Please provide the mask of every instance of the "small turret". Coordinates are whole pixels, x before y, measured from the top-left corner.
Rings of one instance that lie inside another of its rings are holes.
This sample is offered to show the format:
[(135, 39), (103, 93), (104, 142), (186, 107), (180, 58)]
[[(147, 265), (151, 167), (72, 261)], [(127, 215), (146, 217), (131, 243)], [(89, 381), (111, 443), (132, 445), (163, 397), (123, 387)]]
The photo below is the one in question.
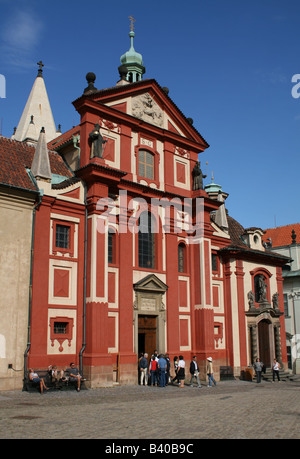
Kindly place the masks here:
[(145, 68), (143, 64), (143, 59), (141, 54), (136, 52), (134, 48), (133, 41), (135, 34), (134, 29), (133, 22), (136, 22), (132, 16), (129, 18), (131, 22), (129, 35), (131, 42), (130, 49), (126, 53), (122, 55), (120, 60), (121, 62), (121, 66), (119, 66), (119, 72), (121, 76), (121, 82), (122, 80), (122, 76), (124, 80), (125, 69), (127, 69), (126, 80), (130, 83), (136, 82), (141, 80), (143, 75), (145, 72)]
[(224, 192), (223, 191), (221, 185), (214, 183), (214, 178), (212, 173), (211, 183), (205, 186), (205, 190), (210, 198), (218, 201), (222, 203), (219, 208), (216, 212), (214, 218), (215, 223), (226, 232), (228, 232), (228, 223), (226, 210), (225, 205), (225, 201), (228, 196), (228, 194)]
[(47, 146), (45, 130), (42, 126), (38, 140), (31, 168), (31, 172), (36, 179), (51, 181), (51, 169), (50, 165), (49, 154)]

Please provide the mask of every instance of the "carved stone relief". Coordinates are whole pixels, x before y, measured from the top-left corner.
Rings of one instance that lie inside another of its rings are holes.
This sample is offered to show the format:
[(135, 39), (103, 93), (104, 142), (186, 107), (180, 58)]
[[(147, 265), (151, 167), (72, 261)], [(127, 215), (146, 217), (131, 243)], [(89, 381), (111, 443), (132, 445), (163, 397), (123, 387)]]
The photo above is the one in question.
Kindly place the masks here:
[(147, 93), (134, 97), (132, 101), (132, 114), (136, 117), (151, 124), (158, 125), (156, 126), (163, 127), (163, 112), (158, 105), (152, 98), (149, 93)]

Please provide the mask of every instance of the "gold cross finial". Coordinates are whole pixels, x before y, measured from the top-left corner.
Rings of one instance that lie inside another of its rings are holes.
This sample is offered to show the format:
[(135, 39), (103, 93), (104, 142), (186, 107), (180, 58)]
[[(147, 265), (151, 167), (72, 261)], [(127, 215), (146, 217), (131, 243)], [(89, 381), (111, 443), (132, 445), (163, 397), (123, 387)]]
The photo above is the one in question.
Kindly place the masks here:
[(134, 29), (134, 22), (136, 22), (136, 20), (132, 17), (134, 16), (131, 16), (129, 17), (130, 21), (130, 30), (133, 31)]

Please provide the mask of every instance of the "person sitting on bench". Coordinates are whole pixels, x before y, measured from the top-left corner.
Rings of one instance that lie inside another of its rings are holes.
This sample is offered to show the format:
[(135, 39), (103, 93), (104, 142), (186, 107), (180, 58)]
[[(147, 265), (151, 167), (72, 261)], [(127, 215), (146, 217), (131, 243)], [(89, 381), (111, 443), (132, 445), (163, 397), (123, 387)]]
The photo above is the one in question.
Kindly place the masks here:
[(56, 382), (60, 380), (65, 380), (64, 374), (64, 370), (57, 370), (57, 366), (55, 365), (51, 365), (48, 367), (48, 371), (51, 381), (52, 381)]
[(43, 389), (49, 390), (46, 386), (43, 378), (40, 378), (38, 374), (31, 368), (30, 367), (29, 374), (29, 380), (32, 382), (40, 385), (40, 390), (41, 394), (43, 393)]
[(74, 363), (70, 363), (70, 368), (67, 370), (69, 374), (69, 380), (72, 382), (77, 382), (77, 389), (78, 393), (80, 391), (80, 387), (81, 381), (85, 381), (85, 380), (80, 374), (78, 369), (75, 365)]

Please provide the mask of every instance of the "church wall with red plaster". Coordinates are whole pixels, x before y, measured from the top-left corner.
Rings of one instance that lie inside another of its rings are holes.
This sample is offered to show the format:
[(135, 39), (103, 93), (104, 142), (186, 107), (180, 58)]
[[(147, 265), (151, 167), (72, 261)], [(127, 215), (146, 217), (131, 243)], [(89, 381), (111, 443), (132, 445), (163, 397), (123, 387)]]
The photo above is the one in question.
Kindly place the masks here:
[[(32, 340), (28, 363), (34, 367), (46, 367), (50, 364), (67, 367), (71, 360), (79, 364), (79, 354), (83, 344), (83, 325), (84, 301), (86, 301), (86, 324), (83, 363), (84, 372), (92, 388), (116, 382), (123, 384), (137, 384), (138, 333), (138, 318), (147, 316), (156, 317), (156, 337), (158, 350), (173, 356), (182, 354), (188, 363), (195, 354), (199, 361), (202, 377), (206, 378), (205, 363), (208, 355), (214, 358), (216, 377), (220, 376), (220, 366), (232, 367), (237, 375), (250, 362), (246, 313), (248, 307), (245, 280), (249, 273), (241, 259), (223, 257), (219, 251), (230, 244), (228, 236), (211, 223), (211, 212), (217, 210), (220, 205), (202, 190), (192, 191), (192, 171), (198, 156), (207, 146), (170, 103), (166, 99), (165, 126), (159, 127), (138, 119), (128, 113), (130, 96), (137, 96), (126, 88), (126, 102), (109, 106), (101, 103), (101, 96), (83, 97), (73, 103), (81, 116), (80, 133), (80, 169), (75, 173), (85, 183), (87, 191), (87, 208), (86, 299), (83, 295), (84, 269), (85, 208), (82, 183), (63, 193), (50, 192), (44, 196), (36, 218), (32, 315)], [(203, 236), (199, 243), (190, 243), (191, 236), (184, 230), (176, 234), (177, 217), (173, 212), (165, 228), (160, 211), (156, 215), (159, 230), (155, 237), (155, 265), (152, 269), (139, 267), (138, 234), (133, 233), (132, 218), (137, 215), (135, 207), (130, 207), (133, 198), (144, 199), (149, 205), (151, 198), (170, 200), (175, 197), (204, 200)], [(72, 253), (53, 250), (53, 225), (59, 221), (69, 224), (73, 235)], [(154, 157), (154, 179), (139, 176), (139, 149), (147, 149)], [(91, 144), (89, 135), (97, 123), (100, 127), (100, 132), (105, 142), (103, 158), (91, 157)], [(69, 322), (66, 341), (49, 330), (54, 322), (60, 319)], [(108, 234), (99, 230), (109, 226), (115, 230), (113, 263), (108, 262)], [(178, 268), (178, 245), (185, 242), (185, 268), (182, 273)], [(108, 197), (115, 206), (116, 216), (108, 215), (108, 208), (100, 204)], [(151, 81), (145, 84), (147, 90), (157, 93), (156, 101), (165, 97)], [(211, 256), (212, 252), (218, 256), (218, 269), (213, 273)], [(278, 267), (277, 284), (282, 297), (280, 271)], [(148, 280), (150, 284), (137, 289), (137, 285)], [(283, 345), (283, 358), (287, 355)], [(281, 319), (282, 331), (285, 322)]]

